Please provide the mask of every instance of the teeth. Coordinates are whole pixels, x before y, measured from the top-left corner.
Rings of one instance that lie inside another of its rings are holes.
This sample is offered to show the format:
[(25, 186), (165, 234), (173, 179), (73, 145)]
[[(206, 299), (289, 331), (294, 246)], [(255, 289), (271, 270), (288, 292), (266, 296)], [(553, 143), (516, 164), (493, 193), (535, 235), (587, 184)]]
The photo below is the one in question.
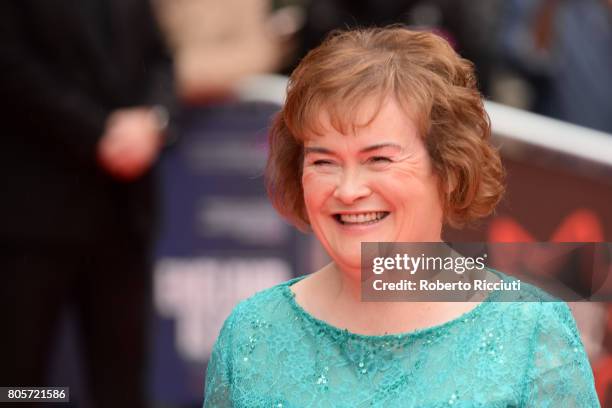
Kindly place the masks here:
[(382, 219), (385, 213), (383, 212), (369, 212), (371, 213), (351, 214), (340, 214), (340, 220), (344, 223), (365, 223), (375, 221)]

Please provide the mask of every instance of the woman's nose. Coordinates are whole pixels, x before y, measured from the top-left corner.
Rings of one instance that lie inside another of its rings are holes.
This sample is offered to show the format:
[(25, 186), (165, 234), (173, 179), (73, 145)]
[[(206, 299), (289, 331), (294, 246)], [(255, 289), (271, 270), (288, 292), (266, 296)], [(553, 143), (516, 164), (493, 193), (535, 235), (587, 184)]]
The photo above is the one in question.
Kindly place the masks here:
[(349, 205), (362, 198), (364, 198), (370, 195), (371, 191), (367, 184), (366, 180), (360, 175), (358, 171), (344, 171), (334, 193), (334, 197), (339, 200), (344, 204)]

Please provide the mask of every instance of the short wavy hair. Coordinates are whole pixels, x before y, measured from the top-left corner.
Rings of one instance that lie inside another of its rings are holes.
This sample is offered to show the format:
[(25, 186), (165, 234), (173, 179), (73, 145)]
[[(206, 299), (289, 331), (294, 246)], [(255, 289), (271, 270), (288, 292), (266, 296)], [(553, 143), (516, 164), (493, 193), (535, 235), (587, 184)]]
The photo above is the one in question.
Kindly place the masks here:
[(361, 102), (366, 98), (377, 98), (379, 111), (387, 97), (393, 97), (415, 123), (429, 153), (434, 170), (438, 176), (445, 223), (457, 228), (489, 215), (500, 200), (504, 190), (504, 172), (498, 152), (490, 143), (490, 122), (478, 90), (472, 62), (460, 57), (444, 39), (433, 33), (414, 31), (398, 26), (383, 28), (373, 28), (334, 32), (318, 47), (307, 54), (289, 78), (286, 101), (281, 111), (275, 116), (269, 135), (269, 154), (266, 170), (266, 186), (273, 205), (280, 214), (302, 230), (308, 230), (309, 222), (304, 201), (301, 177), (303, 165), (304, 145), (307, 135), (321, 134), (320, 112), (326, 111), (332, 125), (343, 134), (351, 127), (366, 125), (376, 117), (378, 111), (368, 120), (356, 122), (356, 115)]

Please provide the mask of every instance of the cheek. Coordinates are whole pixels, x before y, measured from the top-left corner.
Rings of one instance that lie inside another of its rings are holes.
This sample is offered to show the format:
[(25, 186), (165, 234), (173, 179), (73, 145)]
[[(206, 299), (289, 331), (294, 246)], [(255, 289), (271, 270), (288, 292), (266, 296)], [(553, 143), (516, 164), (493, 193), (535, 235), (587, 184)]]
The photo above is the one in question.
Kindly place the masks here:
[(417, 180), (412, 172), (401, 168), (397, 168), (375, 174), (371, 179), (372, 186), (376, 186), (376, 190), (395, 206), (399, 205), (403, 202), (410, 196), (416, 196), (419, 189)]
[(307, 210), (309, 213), (323, 205), (326, 199), (333, 194), (335, 183), (335, 176), (331, 175), (323, 175), (315, 171), (305, 169), (302, 178), (302, 186), (304, 194), (304, 199)]
[(423, 175), (409, 169), (403, 169), (393, 169), (376, 177), (373, 181), (377, 187), (378, 191), (384, 194), (385, 200), (389, 202), (395, 209), (408, 207), (414, 210), (421, 207), (421, 210), (430, 209), (434, 209), (440, 204), (439, 195), (436, 182), (438, 180), (432, 175)]
[(390, 169), (386, 172), (382, 172), (376, 175), (377, 176), (375, 181), (379, 185), (384, 185), (389, 187), (405, 189), (408, 186), (413, 183), (415, 176), (412, 171), (398, 167)]

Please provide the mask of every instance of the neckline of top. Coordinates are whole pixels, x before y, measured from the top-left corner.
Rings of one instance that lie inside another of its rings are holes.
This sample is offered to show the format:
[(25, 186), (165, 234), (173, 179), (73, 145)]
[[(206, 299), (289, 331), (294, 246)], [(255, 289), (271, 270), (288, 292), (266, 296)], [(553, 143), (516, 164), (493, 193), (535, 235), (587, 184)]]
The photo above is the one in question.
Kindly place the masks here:
[[(459, 323), (475, 319), (482, 311), (498, 297), (501, 292), (500, 290), (491, 291), (484, 300), (473, 308), (455, 318), (439, 324), (423, 328), (410, 331), (390, 334), (378, 335), (368, 335), (351, 332), (347, 329), (342, 329), (314, 316), (304, 309), (295, 299), (295, 293), (291, 290), (291, 286), (309, 275), (303, 275), (287, 281), (281, 285), (281, 291), (287, 298), (290, 305), (299, 316), (321, 329), (323, 329), (335, 336), (345, 336), (355, 340), (370, 341), (378, 341), (412, 339), (418, 338), (438, 331), (445, 330)], [(501, 272), (488, 268), (486, 269), (499, 277), (503, 282), (505, 280)]]

